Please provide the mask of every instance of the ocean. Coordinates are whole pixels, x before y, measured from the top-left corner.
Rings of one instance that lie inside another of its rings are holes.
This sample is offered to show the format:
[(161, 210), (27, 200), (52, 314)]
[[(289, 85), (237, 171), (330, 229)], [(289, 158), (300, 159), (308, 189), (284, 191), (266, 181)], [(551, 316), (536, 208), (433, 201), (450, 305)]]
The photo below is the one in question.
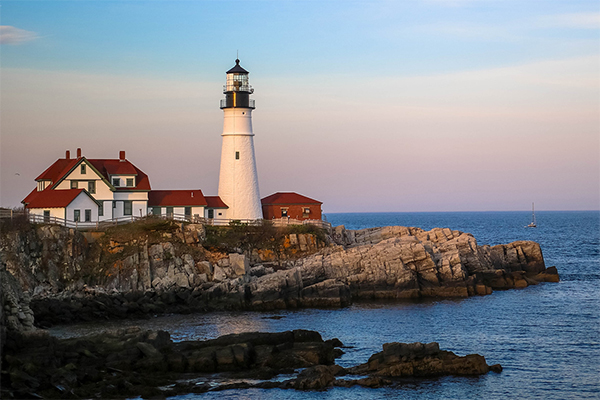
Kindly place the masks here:
[(532, 240), (540, 243), (547, 266), (556, 266), (561, 278), (560, 283), (545, 283), (519, 290), (497, 291), (488, 296), (451, 300), (362, 303), (339, 309), (307, 309), (270, 312), (219, 312), (204, 314), (162, 316), (147, 320), (54, 326), (51, 330), (52, 335), (67, 337), (95, 333), (103, 329), (135, 325), (148, 329), (163, 329), (170, 332), (174, 340), (208, 339), (231, 333), (250, 331), (274, 332), (295, 329), (318, 330), (325, 339), (337, 337), (348, 347), (337, 363), (343, 366), (350, 366), (365, 362), (387, 342), (438, 342), (441, 348), (462, 355), (476, 353), (484, 355), (488, 364), (501, 364), (504, 369), (501, 374), (491, 373), (478, 377), (449, 377), (421, 380), (407, 380), (398, 388), (333, 388), (319, 393), (277, 389), (243, 389), (176, 397), (172, 399), (279, 399), (283, 400), (330, 399), (546, 399), (599, 399), (600, 392), (600, 211), (562, 212), (538, 211), (536, 215), (538, 228), (525, 228), (532, 216), (526, 212), (357, 213), (326, 214), (328, 222), (351, 229), (396, 225), (419, 227), (428, 230), (439, 226), (472, 233), (480, 245), (502, 244), (517, 240)]

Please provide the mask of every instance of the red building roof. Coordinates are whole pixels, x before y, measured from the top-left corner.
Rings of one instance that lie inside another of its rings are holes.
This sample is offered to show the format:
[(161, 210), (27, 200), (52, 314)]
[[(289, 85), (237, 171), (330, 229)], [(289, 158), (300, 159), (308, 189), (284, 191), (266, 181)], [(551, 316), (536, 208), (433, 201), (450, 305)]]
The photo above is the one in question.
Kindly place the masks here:
[(322, 204), (322, 202), (307, 197), (294, 192), (278, 192), (273, 194), (262, 199), (261, 200), (262, 205), (280, 205), (303, 204)]
[(207, 207), (210, 208), (228, 208), (228, 206), (223, 202), (219, 196), (205, 196), (206, 200), (208, 204)]
[(138, 168), (127, 160), (109, 159), (86, 159), (90, 164), (104, 176), (106, 180), (110, 182), (109, 177), (112, 175), (135, 175), (135, 183), (134, 187), (116, 187), (116, 191), (128, 191), (133, 190), (150, 191), (151, 189), (148, 176)]
[(201, 190), (151, 190), (148, 194), (148, 207), (159, 206), (206, 206), (207, 202)]
[(59, 159), (56, 161), (41, 174), (35, 179), (36, 181), (43, 180), (49, 180), (55, 183), (67, 172), (73, 168), (78, 161), (77, 159)]
[(92, 163), (97, 170), (110, 175), (137, 175), (136, 167), (127, 160), (109, 159), (90, 159), (89, 162)]
[(116, 190), (121, 191), (149, 191), (151, 188), (148, 176), (138, 168), (126, 159), (87, 159), (84, 157), (74, 159), (64, 158), (56, 161), (40, 175), (36, 179), (36, 181), (43, 180), (51, 180), (53, 188), (83, 161), (87, 161), (106, 181), (110, 183), (110, 175), (131, 175), (135, 176), (135, 183), (133, 187), (117, 187)]
[(30, 193), (23, 202), (26, 203), (26, 208), (63, 208), (68, 206), (77, 196), (83, 192), (87, 194), (91, 197), (84, 189), (51, 190), (47, 189), (42, 191), (34, 193)]

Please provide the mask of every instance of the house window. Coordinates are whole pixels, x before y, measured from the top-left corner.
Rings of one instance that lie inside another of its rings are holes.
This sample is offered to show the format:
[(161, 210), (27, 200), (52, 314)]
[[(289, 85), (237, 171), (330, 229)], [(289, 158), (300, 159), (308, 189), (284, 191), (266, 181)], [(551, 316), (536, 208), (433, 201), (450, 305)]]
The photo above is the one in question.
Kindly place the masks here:
[(127, 178), (126, 181), (126, 186), (129, 187), (133, 187), (134, 185), (134, 179), (132, 178)]
[(92, 217), (92, 211), (91, 209), (87, 209), (86, 208), (84, 218), (85, 216), (85, 222), (90, 222)]
[(96, 192), (96, 186), (95, 181), (89, 181), (88, 184), (88, 192), (91, 194), (95, 194)]
[(191, 218), (192, 212), (192, 207), (185, 207), (185, 215), (186, 217)]
[(86, 166), (85, 164), (81, 164), (80, 167), (80, 173), (82, 174), (86, 174)]
[(49, 223), (50, 221), (50, 210), (44, 210), (43, 214), (44, 218), (44, 223)]
[(209, 219), (213, 219), (214, 217), (214, 211), (213, 209), (209, 209), (208, 212), (208, 217)]
[(132, 215), (132, 201), (125, 201), (123, 202), (124, 206), (124, 215)]
[(71, 180), (71, 189), (77, 189), (78, 187), (78, 181)]
[(119, 187), (120, 185), (120, 178), (112, 178), (112, 185), (116, 187)]
[(74, 222), (80, 222), (80, 210), (74, 210)]
[(98, 216), (103, 216), (103, 202), (99, 202), (101, 203), (98, 206)]
[(288, 216), (288, 208), (281, 208), (281, 218), (287, 218)]
[(152, 207), (152, 214), (158, 216), (162, 215), (161, 214), (161, 207)]
[(303, 209), (303, 218), (308, 218), (310, 213), (310, 208), (306, 207), (304, 208)]
[(235, 154), (235, 159), (238, 160), (240, 159), (240, 155), (239, 151), (236, 151)]
[(112, 204), (113, 209), (116, 209), (117, 205), (117, 202), (115, 201), (113, 201)]
[(166, 207), (166, 213), (168, 217), (173, 217), (174, 209), (173, 207)]

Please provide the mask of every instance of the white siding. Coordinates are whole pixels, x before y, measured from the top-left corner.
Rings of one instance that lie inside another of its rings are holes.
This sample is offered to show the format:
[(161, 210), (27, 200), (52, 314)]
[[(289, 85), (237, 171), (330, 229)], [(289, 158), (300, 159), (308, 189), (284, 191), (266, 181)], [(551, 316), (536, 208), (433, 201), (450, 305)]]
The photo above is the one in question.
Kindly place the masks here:
[(30, 208), (28, 210), (30, 214), (38, 215), (43, 216), (45, 210), (49, 210), (50, 212), (50, 216), (53, 217), (63, 219), (65, 218), (65, 208)]
[(96, 203), (88, 196), (82, 192), (67, 206), (67, 215), (66, 219), (70, 221), (74, 221), (74, 210), (80, 210), (80, 221), (83, 222), (85, 221), (85, 210), (87, 209), (92, 210), (91, 221), (98, 221), (98, 208)]
[[(133, 179), (133, 186), (128, 186), (131, 188), (135, 187), (136, 181), (136, 176), (134, 175), (110, 175), (110, 183), (112, 184), (116, 187), (124, 188), (129, 187), (125, 184), (127, 183), (127, 179)], [(119, 179), (119, 185), (115, 185), (113, 183), (113, 179)]]

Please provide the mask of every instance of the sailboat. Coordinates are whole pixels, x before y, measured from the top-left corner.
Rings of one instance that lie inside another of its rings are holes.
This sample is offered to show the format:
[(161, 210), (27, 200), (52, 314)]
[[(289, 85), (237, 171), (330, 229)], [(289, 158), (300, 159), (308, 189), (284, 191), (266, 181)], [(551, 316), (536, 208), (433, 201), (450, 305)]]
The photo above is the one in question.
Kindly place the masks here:
[(535, 214), (534, 209), (534, 203), (532, 203), (532, 221), (526, 226), (532, 228), (533, 228), (537, 227), (536, 222)]

